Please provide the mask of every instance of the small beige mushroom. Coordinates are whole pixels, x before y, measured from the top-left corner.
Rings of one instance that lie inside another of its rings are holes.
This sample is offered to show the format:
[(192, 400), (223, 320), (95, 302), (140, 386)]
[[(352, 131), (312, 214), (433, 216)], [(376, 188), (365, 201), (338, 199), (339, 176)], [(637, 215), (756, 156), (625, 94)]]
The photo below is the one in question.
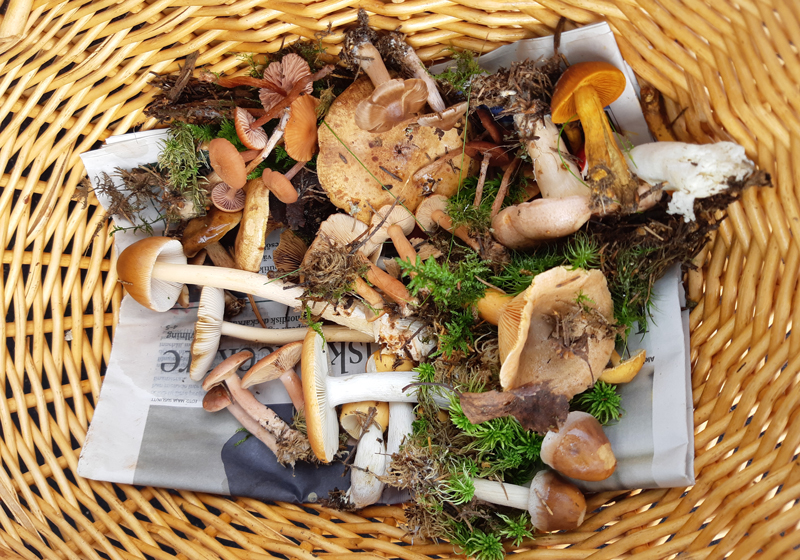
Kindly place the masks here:
[(269, 216), (269, 201), (270, 191), (259, 178), (248, 182), (245, 187), (246, 201), (235, 243), (235, 268), (252, 272), (259, 272), (264, 254), (266, 244), (267, 228)]
[(444, 195), (435, 194), (425, 199), (418, 207), (416, 213), (416, 220), (425, 231), (435, 231), (439, 226), (456, 236), (477, 252), (481, 249), (478, 241), (470, 236), (468, 231), (465, 227), (461, 226), (454, 228), (450, 218), (446, 213), (447, 203), (447, 199)]
[(294, 369), (300, 359), (302, 351), (302, 341), (297, 341), (285, 345), (254, 364), (242, 379), (242, 388), (248, 388), (257, 384), (279, 379), (286, 390), (296, 410), (303, 410), (305, 406), (301, 382)]
[(578, 231), (590, 218), (592, 214), (591, 199), (584, 196), (571, 196), (562, 198), (543, 198), (505, 208), (492, 219), (492, 229), (494, 238), (500, 243), (510, 249), (521, 249), (530, 248), (549, 240), (557, 239)]
[[(580, 334), (582, 346), (578, 356), (558, 335), (556, 321), (572, 316), (577, 309), (587, 305), (596, 315), (592, 319), (613, 324), (613, 305), (605, 278), (600, 271), (557, 267), (536, 276), (527, 290), (507, 304), (498, 323), (499, 345), (501, 364), (500, 381), (503, 389), (511, 389), (531, 383), (549, 383), (550, 391), (570, 398), (592, 386), (602, 372), (614, 349), (615, 333), (612, 329), (595, 328), (579, 315), (572, 325), (563, 326), (567, 329), (575, 329), (574, 335)], [(582, 304), (576, 303), (580, 295)]]

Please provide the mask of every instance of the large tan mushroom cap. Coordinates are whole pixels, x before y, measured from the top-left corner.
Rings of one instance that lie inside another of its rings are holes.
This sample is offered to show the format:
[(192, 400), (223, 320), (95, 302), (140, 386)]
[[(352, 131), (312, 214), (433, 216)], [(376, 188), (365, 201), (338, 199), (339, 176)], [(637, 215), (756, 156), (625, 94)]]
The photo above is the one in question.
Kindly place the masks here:
[(536, 276), (529, 288), (510, 302), (504, 311), (498, 325), (501, 364), (500, 381), (503, 389), (511, 389), (531, 383), (549, 383), (551, 392), (565, 395), (569, 398), (591, 386), (601, 374), (614, 348), (615, 336), (611, 334), (603, 336), (587, 336), (585, 356), (581, 357), (568, 350), (554, 336), (554, 316), (566, 317), (575, 311), (577, 297), (581, 294), (584, 304), (598, 311), (609, 323), (613, 323), (613, 305), (604, 275), (599, 271), (557, 267)]
[(186, 264), (187, 260), (180, 242), (174, 239), (163, 237), (149, 237), (136, 242), (124, 250), (119, 257), (117, 264), (117, 273), (129, 294), (140, 304), (154, 311), (163, 312), (172, 308), (180, 296), (183, 284), (159, 280), (152, 277), (153, 268), (156, 262), (164, 262), (174, 264)]
[[(444, 165), (431, 177), (422, 177), (417, 184), (412, 176), (416, 171), (447, 152), (461, 147), (462, 140), (458, 130), (454, 129), (439, 136), (434, 128), (418, 126), (406, 135), (406, 126), (397, 126), (387, 132), (374, 134), (360, 129), (355, 123), (354, 116), (357, 105), (372, 94), (372, 83), (365, 78), (356, 81), (335, 100), (326, 117), (326, 123), (319, 128), (319, 140), (320, 150), (317, 161), (318, 176), (323, 187), (334, 204), (348, 213), (357, 208), (356, 218), (368, 223), (372, 214), (370, 207), (379, 208), (395, 201), (395, 197), (403, 200), (406, 207), (413, 212), (423, 197), (423, 188), (451, 197), (458, 190), (460, 159), (453, 160), (454, 166)], [(387, 191), (377, 182), (376, 178), (384, 185), (391, 189)], [(471, 160), (465, 157), (464, 165), (468, 167)]]

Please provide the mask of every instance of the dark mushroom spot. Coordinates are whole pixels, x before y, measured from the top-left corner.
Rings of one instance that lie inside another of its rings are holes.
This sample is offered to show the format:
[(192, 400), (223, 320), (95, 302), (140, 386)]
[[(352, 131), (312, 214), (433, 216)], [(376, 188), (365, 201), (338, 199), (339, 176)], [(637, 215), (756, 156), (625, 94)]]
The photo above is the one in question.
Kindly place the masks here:
[(339, 158), (344, 162), (342, 163), (346, 164), (348, 163), (346, 158), (343, 154), (339, 153)]

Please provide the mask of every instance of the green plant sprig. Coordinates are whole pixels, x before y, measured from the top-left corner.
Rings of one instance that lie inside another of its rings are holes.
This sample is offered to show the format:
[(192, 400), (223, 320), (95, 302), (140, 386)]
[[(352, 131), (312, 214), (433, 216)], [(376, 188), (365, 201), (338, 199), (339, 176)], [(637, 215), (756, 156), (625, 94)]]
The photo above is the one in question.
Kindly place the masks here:
[(589, 413), (597, 419), (601, 424), (606, 425), (618, 421), (621, 416), (624, 412), (621, 406), (621, 397), (616, 391), (616, 386), (602, 381), (596, 381), (594, 387), (575, 397), (572, 401), (572, 408), (578, 410)]

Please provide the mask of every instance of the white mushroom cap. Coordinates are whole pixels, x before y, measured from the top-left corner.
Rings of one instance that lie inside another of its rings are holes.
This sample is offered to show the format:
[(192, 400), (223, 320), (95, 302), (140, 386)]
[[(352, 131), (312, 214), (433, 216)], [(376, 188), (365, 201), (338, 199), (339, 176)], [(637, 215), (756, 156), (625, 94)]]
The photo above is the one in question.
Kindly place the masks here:
[(327, 400), (327, 378), (330, 372), (330, 357), (327, 345), (322, 337), (312, 329), (309, 329), (303, 344), (303, 351), (301, 360), (304, 395), (306, 404), (305, 411), (309, 442), (313, 451), (320, 461), (327, 463), (331, 461), (338, 450), (339, 444), (339, 426), (335, 409)]
[(198, 307), (198, 319), (195, 325), (195, 332), (191, 347), (191, 361), (189, 373), (191, 379), (198, 382), (206, 375), (214, 361), (220, 342), (225, 304), (224, 290), (212, 287), (203, 287)]
[(139, 241), (125, 249), (119, 257), (117, 264), (117, 273), (130, 295), (140, 304), (154, 311), (163, 312), (172, 308), (178, 300), (184, 283), (159, 280), (152, 277), (153, 268), (156, 262), (162, 262), (174, 264), (186, 264), (187, 260), (180, 241), (164, 237), (150, 237)]

